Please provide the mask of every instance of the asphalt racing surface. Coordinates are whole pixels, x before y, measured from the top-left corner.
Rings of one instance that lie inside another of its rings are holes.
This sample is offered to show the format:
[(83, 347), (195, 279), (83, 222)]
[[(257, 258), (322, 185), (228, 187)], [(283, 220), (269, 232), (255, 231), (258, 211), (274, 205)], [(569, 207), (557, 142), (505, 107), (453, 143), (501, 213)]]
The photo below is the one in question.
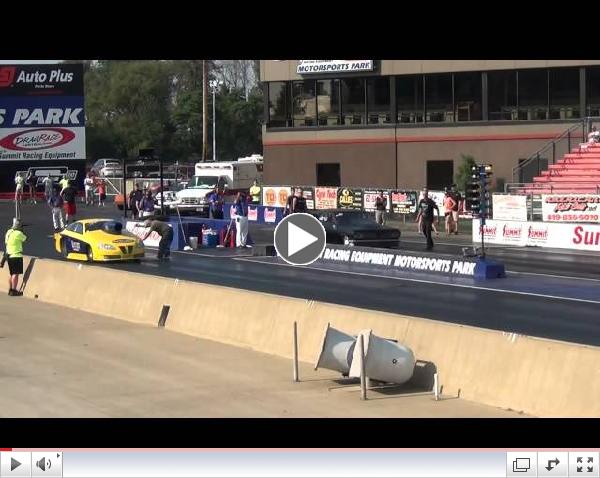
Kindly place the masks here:
[[(451, 286), (442, 282), (407, 279), (392, 280), (388, 277), (346, 273), (339, 271), (284, 266), (250, 257), (251, 252), (241, 251), (233, 258), (227, 250), (216, 250), (206, 254), (175, 252), (170, 261), (159, 263), (155, 258), (155, 251), (150, 249), (141, 264), (122, 264), (94, 265), (141, 273), (220, 285), (408, 315), (540, 337), (598, 346), (600, 341), (600, 257), (593, 254), (494, 247), (489, 250), (489, 256), (502, 260), (509, 271), (518, 272), (533, 282), (537, 278), (549, 280), (548, 275), (561, 277), (572, 286), (580, 283), (586, 287), (586, 300), (565, 298), (554, 289), (542, 294), (493, 290), (487, 287), (490, 280), (481, 285)], [(22, 206), (22, 217), (28, 237), (24, 252), (29, 255), (59, 259), (53, 248), (50, 209), (44, 204)], [(442, 234), (437, 239), (436, 252), (458, 254), (463, 246), (470, 245), (470, 235), (446, 238)], [(415, 225), (399, 225), (403, 233), (402, 249), (422, 251), (425, 243), (414, 233)], [(78, 204), (78, 219), (86, 217), (118, 217), (119, 213), (110, 203), (104, 208), (88, 207)], [(14, 213), (14, 203), (5, 201), (0, 203), (0, 223), (8, 228)], [(251, 228), (250, 233), (259, 244), (273, 233), (268, 228)], [(599, 293), (594, 300), (595, 287)]]

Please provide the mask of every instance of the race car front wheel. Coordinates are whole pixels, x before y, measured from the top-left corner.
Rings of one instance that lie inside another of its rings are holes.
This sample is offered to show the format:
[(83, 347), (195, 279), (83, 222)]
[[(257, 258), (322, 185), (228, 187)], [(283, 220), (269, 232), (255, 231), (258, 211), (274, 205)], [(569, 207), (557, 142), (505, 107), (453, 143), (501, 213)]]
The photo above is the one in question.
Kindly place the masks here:
[(61, 252), (64, 258), (67, 259), (68, 257), (68, 255), (66, 239), (62, 239), (61, 242)]
[(93, 262), (94, 260), (92, 247), (90, 246), (88, 246), (87, 249), (87, 258), (89, 262)]

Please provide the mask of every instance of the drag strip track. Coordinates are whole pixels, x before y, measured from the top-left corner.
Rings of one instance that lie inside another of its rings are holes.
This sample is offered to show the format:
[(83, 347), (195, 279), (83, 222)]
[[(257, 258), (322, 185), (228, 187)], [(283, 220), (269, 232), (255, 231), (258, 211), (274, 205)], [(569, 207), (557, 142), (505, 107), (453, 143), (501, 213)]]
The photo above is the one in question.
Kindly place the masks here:
[[(90, 267), (107, 267), (140, 273), (225, 286), (389, 312), (534, 336), (600, 346), (600, 309), (598, 304), (523, 294), (509, 294), (492, 290), (452, 287), (436, 283), (394, 280), (384, 277), (377, 277), (295, 267), (277, 267), (267, 263), (251, 262), (242, 258), (209, 257), (197, 254), (174, 253), (170, 263), (159, 263), (155, 258), (155, 251), (148, 250), (147, 258), (140, 264), (120, 264), (94, 265)], [(596, 255), (571, 255), (561, 252), (545, 254), (539, 251), (494, 248), (489, 252), (492, 257), (505, 259), (508, 270), (535, 273), (548, 272), (552, 274), (600, 279), (600, 258)], [(49, 211), (45, 205), (26, 205), (24, 211), (28, 240), (25, 246), (25, 253), (33, 256), (61, 259), (53, 249)], [(13, 210), (10, 204), (2, 204), (0, 220), (9, 225)], [(436, 252), (459, 253), (462, 245), (437, 245)], [(425, 245), (409, 238), (401, 244), (408, 249), (421, 251)], [(88, 212), (88, 217), (115, 216), (97, 208)], [(82, 208), (81, 218), (86, 210)]]
[(600, 316), (597, 304), (523, 294), (508, 294), (487, 289), (475, 289), (451, 287), (434, 283), (391, 280), (389, 278), (347, 274), (331, 271), (297, 267), (277, 267), (270, 264), (241, 259), (225, 260), (221, 258), (198, 257), (191, 254), (175, 254), (169, 263), (159, 263), (151, 257), (139, 264), (115, 264), (104, 266), (117, 269), (257, 291), (408, 315), (520, 334), (600, 346)]

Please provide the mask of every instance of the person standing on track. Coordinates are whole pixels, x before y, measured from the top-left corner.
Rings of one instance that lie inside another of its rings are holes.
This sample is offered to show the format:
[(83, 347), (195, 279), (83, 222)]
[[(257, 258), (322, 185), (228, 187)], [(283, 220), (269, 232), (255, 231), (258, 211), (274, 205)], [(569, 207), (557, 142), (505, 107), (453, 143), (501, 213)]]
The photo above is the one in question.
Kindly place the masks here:
[(16, 186), (15, 193), (15, 202), (22, 203), (23, 196), (24, 184), (25, 182), (23, 177), (21, 174), (17, 173), (15, 177), (15, 182)]
[(143, 242), (149, 237), (152, 232), (156, 232), (161, 238), (159, 244), (157, 258), (160, 260), (170, 258), (170, 248), (173, 238), (173, 228), (166, 222), (155, 218), (153, 219), (148, 219), (143, 223), (145, 227), (149, 229), (142, 239)]
[(93, 191), (94, 181), (89, 172), (84, 180), (85, 198), (85, 204), (88, 205), (94, 205), (94, 196)]
[[(439, 209), (436, 203), (428, 195), (428, 191), (425, 187), (423, 191), (423, 198), (419, 201), (418, 208), (419, 212), (416, 221), (420, 223), (421, 231), (426, 238), (427, 242), (426, 250), (429, 251), (433, 250), (434, 245), (432, 237), (432, 231), (435, 224), (437, 223), (439, 215)], [(437, 212), (437, 217), (433, 215), (435, 209)]]
[(21, 221), (14, 217), (12, 227), (5, 233), (5, 243), (7, 259), (6, 258), (9, 268), (9, 296), (22, 296), (24, 293), (18, 290), (18, 285), (19, 275), (23, 274), (23, 242), (27, 241), (27, 236), (23, 233)]
[(27, 176), (26, 181), (26, 182), (28, 186), (30, 195), (30, 199), (32, 203), (37, 204), (36, 198), (35, 196), (36, 194), (37, 178), (33, 170), (31, 169), (30, 169)]
[(462, 196), (458, 190), (456, 184), (453, 184), (451, 188), (451, 194), (455, 202), (455, 204), (452, 210), (452, 214), (454, 226), (454, 234), (458, 236), (459, 220), (459, 214), (461, 201), (463, 200)]
[(451, 192), (448, 188), (445, 194), (444, 201), (443, 205), (445, 210), (445, 228), (447, 235), (450, 235), (454, 229), (453, 216), (452, 212), (456, 202), (453, 197)]
[(375, 205), (375, 216), (377, 224), (381, 225), (385, 225), (386, 219), (385, 215), (387, 208), (387, 198), (383, 195), (383, 191), (379, 190), (377, 198), (376, 196)]
[(52, 196), (54, 183), (51, 177), (49, 175), (45, 177), (43, 181), (44, 189), (45, 201), (49, 201), (50, 197)]
[(246, 247), (247, 236), (248, 232), (248, 208), (245, 196), (241, 192), (237, 192), (236, 199), (234, 204), (235, 214), (233, 218), (235, 220), (236, 232), (236, 247)]
[(98, 182), (97, 186), (97, 190), (99, 198), (99, 206), (104, 208), (105, 204), (104, 204), (106, 197), (106, 186), (103, 179), (99, 179)]
[(58, 193), (58, 188), (54, 188), (51, 196), (48, 201), (49, 206), (51, 207), (54, 232), (57, 232), (64, 229), (64, 221), (63, 217), (62, 210), (64, 203), (62, 196)]
[(62, 190), (61, 195), (64, 201), (64, 205), (66, 224), (69, 224), (70, 220), (72, 223), (76, 213), (76, 196), (77, 192), (70, 180), (67, 187)]

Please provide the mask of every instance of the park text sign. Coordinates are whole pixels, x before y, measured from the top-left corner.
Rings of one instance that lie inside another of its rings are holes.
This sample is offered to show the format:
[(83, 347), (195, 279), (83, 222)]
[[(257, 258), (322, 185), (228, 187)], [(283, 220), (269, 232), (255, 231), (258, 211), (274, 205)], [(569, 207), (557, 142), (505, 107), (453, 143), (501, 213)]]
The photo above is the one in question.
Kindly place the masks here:
[(299, 74), (322, 73), (334, 73), (372, 71), (374, 64), (373, 60), (298, 60), (297, 73)]

